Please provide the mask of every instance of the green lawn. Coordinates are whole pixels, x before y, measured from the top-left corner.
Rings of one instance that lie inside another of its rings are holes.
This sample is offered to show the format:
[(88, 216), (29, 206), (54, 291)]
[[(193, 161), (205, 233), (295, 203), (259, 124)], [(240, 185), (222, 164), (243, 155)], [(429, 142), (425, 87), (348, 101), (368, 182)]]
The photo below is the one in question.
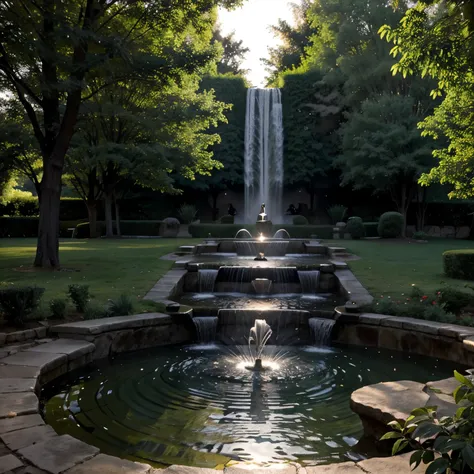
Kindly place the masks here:
[[(104, 302), (125, 292), (135, 300), (141, 299), (160, 277), (170, 269), (173, 261), (160, 260), (160, 257), (173, 251), (179, 246), (199, 242), (192, 239), (62, 240), (61, 245), (61, 260), (63, 268), (74, 270), (57, 272), (45, 271), (31, 271), (36, 241), (32, 239), (0, 239), (0, 284), (10, 283), (41, 286), (47, 289), (43, 300), (47, 302), (54, 297), (65, 297), (68, 285), (72, 283), (81, 283), (88, 284), (95, 301)], [(442, 262), (442, 253), (447, 249), (474, 248), (474, 242), (439, 239), (424, 244), (412, 243), (405, 241), (364, 240), (358, 241), (335, 241), (331, 244), (346, 247), (362, 259), (349, 262), (351, 268), (359, 279), (374, 296), (384, 295), (396, 297), (409, 292), (411, 284), (416, 284), (426, 292), (434, 291), (444, 282), (461, 288), (465, 282), (448, 278), (443, 275)], [(17, 271), (22, 266), (28, 271)]]
[[(67, 288), (70, 283), (89, 284), (92, 296), (99, 302), (105, 302), (110, 298), (114, 298), (125, 292), (135, 299), (141, 299), (163, 274), (171, 268), (174, 262), (160, 259), (160, 257), (177, 249), (181, 245), (190, 244), (194, 239), (166, 239), (82, 240), (65, 239), (61, 241), (60, 250), (61, 265), (65, 271), (31, 271), (31, 265), (34, 258), (36, 239), (0, 239), (0, 284), (10, 283), (26, 285), (37, 285), (46, 289), (43, 302), (55, 297), (66, 297)], [(26, 267), (26, 271), (17, 271), (22, 266)]]
[(361, 257), (361, 260), (349, 262), (350, 267), (361, 282), (373, 296), (389, 295), (393, 298), (409, 292), (412, 284), (416, 284), (426, 293), (434, 291), (444, 283), (461, 289), (465, 283), (474, 283), (448, 278), (443, 274), (442, 253), (447, 250), (453, 249), (474, 248), (474, 241), (438, 239), (422, 243), (411, 243), (407, 241), (364, 240), (358, 241), (334, 241), (333, 245), (344, 246), (353, 253)]

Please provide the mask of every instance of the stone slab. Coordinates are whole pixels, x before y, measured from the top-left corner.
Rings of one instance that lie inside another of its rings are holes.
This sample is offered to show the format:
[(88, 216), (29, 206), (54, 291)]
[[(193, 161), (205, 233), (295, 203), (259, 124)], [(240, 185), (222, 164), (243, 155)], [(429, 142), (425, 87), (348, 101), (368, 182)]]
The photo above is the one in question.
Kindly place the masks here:
[(461, 341), (467, 337), (474, 336), (474, 328), (465, 327), (461, 326), (453, 325), (445, 325), (439, 330), (439, 334), (443, 336), (455, 338)]
[(43, 441), (20, 450), (17, 452), (34, 465), (39, 468), (53, 474), (57, 474), (73, 467), (78, 464), (86, 461), (99, 453), (99, 449), (82, 442), (68, 435), (64, 435), (56, 437), (53, 444), (51, 441)]
[(425, 406), (429, 399), (429, 395), (423, 392), (424, 385), (413, 381), (401, 381), (397, 382), (389, 382), (366, 386), (359, 389), (352, 393), (350, 404), (353, 411), (359, 415), (376, 421), (384, 425), (393, 420), (404, 421), (409, 415), (414, 408)]
[(11, 454), (7, 454), (9, 455), (1, 456), (0, 459), (0, 474), (1, 474), (12, 471), (22, 466), (23, 466), (23, 464), (18, 458)]
[(49, 440), (58, 436), (54, 430), (49, 425), (42, 425), (18, 430), (0, 435), (0, 437), (10, 450), (15, 451), (37, 443)]
[(359, 317), (359, 322), (363, 324), (374, 325), (380, 325), (382, 320), (391, 317), (389, 316), (380, 314), (368, 313), (361, 313)]
[(68, 471), (68, 474), (121, 474), (119, 473), (128, 474), (144, 474), (150, 471), (150, 465), (138, 463), (103, 454), (100, 454), (88, 460), (81, 464), (77, 465)]
[(20, 415), (33, 414), (38, 412), (38, 399), (34, 393), (30, 392), (26, 392), (24, 393), (16, 393), (2, 394), (0, 397), (0, 418), (7, 418), (13, 413)]
[[(211, 474), (215, 474), (219, 472), (214, 469), (204, 468), (193, 467), (178, 465), (173, 465), (163, 470), (153, 470), (151, 474)], [(225, 472), (229, 472), (229, 468), (227, 468)]]
[(46, 471), (41, 470), (33, 466), (25, 466), (15, 471), (15, 474), (47, 474)]
[(404, 321), (402, 325), (403, 329), (435, 335), (438, 335), (440, 327), (444, 327), (442, 323), (432, 322), (433, 321), (413, 320), (408, 321)]
[(33, 348), (29, 349), (29, 351), (34, 352), (40, 352), (60, 354), (66, 354), (69, 360), (91, 353), (95, 350), (94, 344), (78, 340), (70, 339), (59, 339), (52, 342), (36, 346)]
[(64, 354), (44, 353), (33, 352), (29, 350), (28, 351), (20, 352), (12, 355), (3, 359), (2, 358), (2, 363), (9, 365), (27, 366), (40, 368), (42, 372), (52, 370), (62, 365), (67, 363), (67, 356)]
[[(40, 374), (40, 369), (37, 367), (20, 366), (12, 365), (0, 365), (0, 378), (37, 378)], [(3, 364), (4, 359), (2, 359)]]
[(376, 474), (412, 474), (410, 473), (420, 474), (424, 473), (427, 467), (422, 463), (416, 470), (412, 471), (410, 467), (409, 461), (412, 453), (405, 453), (407, 454), (398, 455), (393, 457), (381, 458), (374, 458), (362, 461), (357, 464), (365, 473)]
[(0, 381), (0, 393), (10, 393), (23, 392), (34, 391), (36, 383), (36, 378), (2, 378)]
[[(453, 377), (452, 377), (438, 381), (429, 382), (425, 385), (430, 389), (434, 389), (439, 391), (444, 394), (448, 395), (452, 395), (453, 391), (461, 384)], [(429, 394), (429, 389), (428, 392)]]
[(409, 323), (413, 321), (411, 318), (399, 317), (391, 316), (387, 318), (382, 320), (380, 325), (382, 326), (402, 329), (404, 323)]
[(2, 434), (36, 426), (45, 425), (44, 421), (39, 414), (33, 414), (29, 415), (18, 416), (9, 418), (0, 419), (0, 434)]
[[(296, 466), (286, 464), (276, 465), (264, 468), (256, 465), (248, 464), (238, 465), (229, 467), (225, 469), (225, 474), (297, 474), (297, 470)], [(174, 471), (178, 474), (179, 471)]]
[(310, 467), (306, 467), (306, 473), (309, 474), (364, 474), (364, 471), (360, 468), (353, 462), (345, 462), (343, 463), (333, 464), (320, 466)]
[(108, 318), (102, 319), (83, 321), (54, 326), (51, 331), (61, 334), (65, 334), (70, 333), (87, 335), (113, 331), (124, 329), (130, 329), (139, 327), (169, 324), (170, 320), (169, 316), (161, 313), (150, 313), (146, 314)]

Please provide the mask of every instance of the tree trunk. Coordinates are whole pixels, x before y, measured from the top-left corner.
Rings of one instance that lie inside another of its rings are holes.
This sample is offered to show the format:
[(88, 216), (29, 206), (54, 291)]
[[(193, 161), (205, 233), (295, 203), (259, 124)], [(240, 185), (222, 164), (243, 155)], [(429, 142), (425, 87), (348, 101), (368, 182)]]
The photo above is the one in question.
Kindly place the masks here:
[(119, 203), (114, 193), (115, 216), (116, 222), (116, 232), (117, 236), (121, 236), (120, 222)]
[(421, 194), (419, 188), (417, 191), (417, 231), (424, 231), (424, 225), (426, 213), (428, 206), (426, 202), (426, 194), (427, 188), (423, 186)]
[(106, 233), (106, 237), (113, 237), (114, 235), (113, 228), (112, 207), (112, 199), (110, 195), (106, 193), (105, 198), (105, 215)]
[(41, 184), (40, 217), (39, 222), (37, 248), (36, 254), (33, 266), (49, 268), (58, 268), (60, 264), (59, 259), (59, 219), (61, 188), (62, 167), (54, 166), (54, 160), (44, 160), (43, 176)]
[(86, 202), (88, 213), (89, 222), (90, 234), (90, 238), (96, 238), (98, 237), (97, 226), (97, 201), (93, 200), (95, 201), (88, 201)]

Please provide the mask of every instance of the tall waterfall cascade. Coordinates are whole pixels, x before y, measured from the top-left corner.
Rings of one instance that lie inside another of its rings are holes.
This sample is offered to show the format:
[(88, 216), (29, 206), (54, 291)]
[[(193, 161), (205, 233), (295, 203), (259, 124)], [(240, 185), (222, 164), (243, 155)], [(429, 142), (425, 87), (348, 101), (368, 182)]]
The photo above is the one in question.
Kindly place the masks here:
[(273, 88), (263, 89), (253, 88), (247, 91), (247, 103), (245, 137), (244, 175), (245, 187), (245, 222), (254, 222), (259, 212), (261, 204), (265, 202), (267, 215), (274, 222), (282, 222), (284, 211), (282, 203), (283, 185), (283, 115), (280, 89)]

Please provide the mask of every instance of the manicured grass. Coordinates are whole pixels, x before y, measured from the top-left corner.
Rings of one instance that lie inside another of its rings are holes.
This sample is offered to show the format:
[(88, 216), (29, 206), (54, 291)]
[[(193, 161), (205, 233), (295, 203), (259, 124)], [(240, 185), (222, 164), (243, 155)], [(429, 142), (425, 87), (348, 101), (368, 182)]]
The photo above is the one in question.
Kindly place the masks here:
[(448, 278), (443, 274), (442, 253), (447, 250), (456, 249), (474, 249), (474, 241), (439, 239), (431, 240), (426, 243), (416, 243), (400, 240), (382, 240), (338, 241), (334, 241), (333, 244), (345, 247), (362, 259), (348, 262), (355, 275), (374, 297), (378, 297), (382, 295), (396, 297), (409, 293), (412, 284), (416, 284), (426, 293), (434, 291), (444, 284), (461, 289), (467, 283), (474, 286), (474, 282), (470, 282)]
[[(0, 284), (37, 285), (46, 289), (43, 299), (44, 303), (55, 297), (65, 298), (69, 283), (90, 284), (90, 292), (96, 301), (105, 303), (110, 298), (115, 298), (124, 293), (130, 295), (135, 301), (141, 299), (154, 285), (158, 279), (172, 267), (174, 261), (160, 260), (161, 256), (172, 252), (180, 246), (196, 242), (191, 239), (140, 239), (106, 240), (102, 239), (86, 240), (65, 239), (61, 241), (60, 250), (61, 265), (64, 271), (32, 271), (31, 266), (34, 258), (36, 239), (0, 239)], [(17, 271), (21, 266), (26, 267), (26, 271)]]

